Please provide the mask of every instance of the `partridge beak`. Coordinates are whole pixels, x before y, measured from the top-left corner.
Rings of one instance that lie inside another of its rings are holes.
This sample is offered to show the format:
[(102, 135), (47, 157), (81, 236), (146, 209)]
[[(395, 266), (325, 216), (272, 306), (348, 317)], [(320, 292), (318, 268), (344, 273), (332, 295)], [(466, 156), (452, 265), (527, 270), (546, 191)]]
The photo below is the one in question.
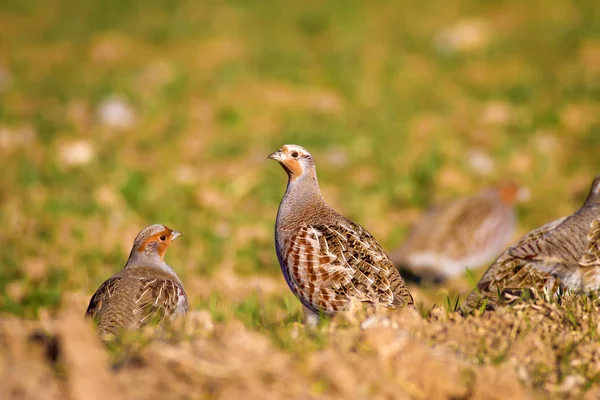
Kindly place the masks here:
[(282, 161), (284, 159), (281, 149), (270, 154), (267, 158), (268, 159), (270, 159), (278, 161)]
[(180, 233), (182, 232), (176, 231), (172, 231), (171, 236), (171, 241), (173, 241), (184, 234)]

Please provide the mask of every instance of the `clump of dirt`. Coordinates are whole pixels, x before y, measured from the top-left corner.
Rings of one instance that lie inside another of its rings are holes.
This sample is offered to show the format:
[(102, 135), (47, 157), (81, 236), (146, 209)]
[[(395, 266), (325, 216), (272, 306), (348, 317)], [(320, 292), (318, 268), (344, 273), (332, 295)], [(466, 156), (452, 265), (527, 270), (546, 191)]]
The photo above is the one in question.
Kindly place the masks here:
[(12, 318), (3, 318), (0, 325), (0, 399), (37, 399), (44, 400), (59, 399), (65, 391), (64, 383), (57, 378), (58, 372), (55, 368), (55, 362), (56, 358), (51, 355), (57, 347), (55, 339), (47, 336), (34, 325)]
[(306, 330), (300, 325), (288, 331), (291, 344), (300, 335), (325, 337), (321, 346), (284, 346), (273, 341), (268, 332), (250, 328), (235, 320), (219, 323), (206, 311), (196, 311), (165, 329), (149, 328), (124, 340), (119, 346), (104, 347), (98, 339), (92, 325), (82, 319), (82, 312), (74, 301), (64, 301), (65, 308), (55, 320), (29, 322), (5, 317), (0, 325), (0, 396), (12, 399), (154, 399), (222, 398), (227, 399), (302, 398), (487, 399), (597, 396), (600, 392), (596, 377), (600, 375), (600, 349), (596, 342), (600, 308), (595, 300), (566, 296), (556, 303), (528, 302), (490, 312), (465, 317), (442, 309), (434, 310), (426, 320), (413, 310), (402, 310), (394, 313), (353, 311), (322, 325), (315, 331)]
[(523, 302), (511, 307), (501, 307), (497, 311), (463, 317), (455, 313), (449, 313), (439, 310), (433, 313), (428, 329), (421, 331), (421, 337), (454, 350), (463, 357), (475, 364), (510, 366), (527, 386), (557, 395), (578, 397), (584, 392), (600, 394), (600, 386), (597, 381), (600, 376), (600, 348), (597, 341), (597, 333), (600, 327), (600, 304), (597, 299), (566, 294), (556, 301), (550, 302), (539, 300), (532, 302)]

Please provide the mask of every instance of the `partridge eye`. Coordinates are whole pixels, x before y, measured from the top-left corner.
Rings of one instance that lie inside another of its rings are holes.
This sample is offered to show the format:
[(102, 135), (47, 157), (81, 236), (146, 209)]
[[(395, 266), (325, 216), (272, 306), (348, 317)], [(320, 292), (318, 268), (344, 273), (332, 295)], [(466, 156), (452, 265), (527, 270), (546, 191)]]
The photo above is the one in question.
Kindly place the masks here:
[(165, 241), (167, 239), (165, 235), (161, 235), (163, 236), (160, 236), (160, 240), (163, 241)]
[(293, 158), (297, 158), (299, 154), (297, 154), (299, 153), (295, 151), (294, 152), (293, 151), (291, 155)]

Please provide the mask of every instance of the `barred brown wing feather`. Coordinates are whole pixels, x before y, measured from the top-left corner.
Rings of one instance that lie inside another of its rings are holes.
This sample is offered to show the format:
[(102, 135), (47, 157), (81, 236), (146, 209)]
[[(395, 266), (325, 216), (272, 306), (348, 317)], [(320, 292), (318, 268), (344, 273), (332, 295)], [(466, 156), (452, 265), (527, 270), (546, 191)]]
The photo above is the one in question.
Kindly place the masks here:
[(347, 300), (351, 297), (368, 302), (379, 302), (389, 306), (394, 306), (412, 304), (412, 300), (398, 273), (381, 247), (369, 233), (357, 224), (349, 222), (349, 226), (338, 224), (324, 224), (301, 227), (289, 249), (287, 260), (290, 267), (290, 277), (299, 290), (300, 294), (304, 293), (309, 301), (324, 304), (323, 297), (329, 302)]
[(114, 277), (107, 280), (99, 287), (90, 300), (88, 307), (86, 311), (86, 318), (96, 319), (102, 311), (104, 306), (106, 305), (108, 299), (111, 298), (116, 286), (117, 286), (121, 283), (121, 279), (118, 277)]
[(187, 310), (187, 302), (183, 289), (179, 283), (174, 280), (153, 278), (140, 278), (140, 288), (134, 303), (133, 313), (138, 321), (138, 328), (152, 321), (162, 323), (165, 319), (177, 314), (185, 313)]
[(357, 223), (347, 220), (349, 228), (340, 224), (335, 226), (337, 232), (342, 234), (346, 233), (348, 244), (345, 249), (350, 249), (345, 253), (352, 253), (353, 265), (357, 272), (356, 279), (363, 284), (370, 301), (376, 301), (388, 306), (401, 306), (412, 305), (414, 302), (399, 273), (381, 246), (370, 233)]
[(478, 284), (478, 288), (482, 289), (486, 286), (490, 286), (494, 288), (503, 288), (507, 283), (514, 287), (514, 285), (539, 283), (541, 280), (545, 281), (549, 276), (547, 273), (537, 270), (534, 265), (524, 260), (520, 260), (519, 255), (524, 255), (530, 252), (529, 248), (534, 247), (536, 242), (558, 227), (568, 217), (564, 217), (531, 231), (522, 237), (514, 244), (507, 249), (486, 271)]
[(537, 269), (531, 264), (519, 259), (514, 259), (505, 255), (499, 259), (494, 265), (493, 273), (489, 275), (489, 279), (482, 279), (478, 284), (478, 289), (487, 296), (496, 296), (498, 290), (511, 289), (533, 288), (539, 291), (543, 290), (547, 282), (552, 279), (551, 275)]
[(595, 219), (590, 225), (590, 229), (587, 236), (588, 244), (586, 248), (585, 252), (580, 261), (579, 264), (584, 267), (596, 267), (600, 266), (600, 219)]
[(485, 300), (487, 303), (487, 308), (493, 308), (499, 300), (510, 302), (510, 294), (521, 293), (525, 290), (532, 289), (539, 294), (547, 290), (554, 291), (558, 289), (558, 281), (551, 275), (539, 270), (523, 260), (518, 259), (514, 259), (504, 254), (494, 263), (478, 283), (476, 288), (467, 298), (462, 308), (466, 312), (470, 312), (481, 307)]
[(535, 264), (525, 259), (518, 257), (531, 253), (531, 248), (535, 247), (537, 241), (543, 238), (562, 224), (569, 217), (563, 217), (531, 231), (522, 237), (505, 251), (488, 269), (478, 283), (476, 288), (466, 300), (465, 305), (466, 311), (479, 307), (484, 298), (493, 303), (498, 300), (498, 294), (507, 289), (527, 289), (531, 288), (541, 292), (547, 287), (556, 288), (556, 279), (549, 273), (539, 269)]
[(358, 295), (348, 285), (351, 281), (353, 274), (352, 269), (333, 252), (339, 244), (325, 239), (323, 230), (310, 226), (302, 226), (293, 236), (286, 245), (283, 252), (288, 279), (293, 291), (300, 299), (304, 305), (316, 312), (333, 313), (343, 309), (349, 296)]
[(560, 225), (568, 219), (568, 217), (564, 217), (551, 222), (539, 228), (533, 230), (525, 235), (514, 244), (507, 249), (506, 254), (516, 258), (526, 258), (535, 257), (540, 251), (540, 247), (546, 237), (560, 227)]
[(544, 237), (544, 236), (558, 228), (568, 217), (563, 217), (558, 219), (533, 230), (526, 234), (513, 245), (509, 248), (512, 249), (519, 247), (525, 244), (534, 242)]

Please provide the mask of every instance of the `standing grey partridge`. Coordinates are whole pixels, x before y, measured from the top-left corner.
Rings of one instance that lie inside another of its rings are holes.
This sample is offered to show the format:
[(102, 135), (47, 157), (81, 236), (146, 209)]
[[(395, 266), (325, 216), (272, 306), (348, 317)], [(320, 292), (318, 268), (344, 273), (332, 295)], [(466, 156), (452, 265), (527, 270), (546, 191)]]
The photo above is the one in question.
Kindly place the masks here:
[(183, 234), (163, 225), (155, 224), (143, 229), (136, 237), (128, 260), (124, 268), (118, 273), (104, 282), (91, 298), (86, 314), (97, 322), (99, 335), (103, 337), (107, 334), (117, 334), (123, 329), (139, 328), (150, 321), (162, 322), (166, 318), (171, 318), (187, 313), (187, 297), (182, 284), (174, 270), (164, 260), (164, 256), (171, 242)]
[(514, 182), (506, 181), (493, 188), (484, 189), (474, 196), (461, 198), (433, 207), (416, 222), (404, 244), (398, 249), (390, 254), (390, 258), (401, 271), (407, 271), (409, 274), (403, 274), (406, 280), (411, 275), (418, 279), (440, 281), (460, 275), (467, 267), (474, 268), (493, 261), (503, 250), (516, 231), (516, 217), (513, 205), (520, 196), (520, 189)]
[(558, 219), (528, 233), (508, 249), (490, 266), (466, 301), (463, 310), (468, 312), (480, 307), (486, 299), (488, 308), (493, 308), (501, 295), (515, 291), (519, 292), (532, 289), (539, 293), (553, 294), (560, 288), (568, 289), (579, 293), (586, 293), (600, 289), (600, 174), (594, 179), (589, 193), (582, 207), (572, 215)]
[(318, 185), (314, 158), (305, 148), (295, 145), (286, 145), (267, 157), (279, 162), (288, 175), (288, 185), (278, 211), (275, 229), (275, 244), (277, 256), (286, 281), (294, 294), (309, 311), (318, 314), (331, 315), (346, 309), (352, 298), (368, 303), (377, 303), (390, 308), (412, 305), (413, 300), (400, 275), (378, 242), (360, 225), (345, 218), (330, 207), (323, 198)]

